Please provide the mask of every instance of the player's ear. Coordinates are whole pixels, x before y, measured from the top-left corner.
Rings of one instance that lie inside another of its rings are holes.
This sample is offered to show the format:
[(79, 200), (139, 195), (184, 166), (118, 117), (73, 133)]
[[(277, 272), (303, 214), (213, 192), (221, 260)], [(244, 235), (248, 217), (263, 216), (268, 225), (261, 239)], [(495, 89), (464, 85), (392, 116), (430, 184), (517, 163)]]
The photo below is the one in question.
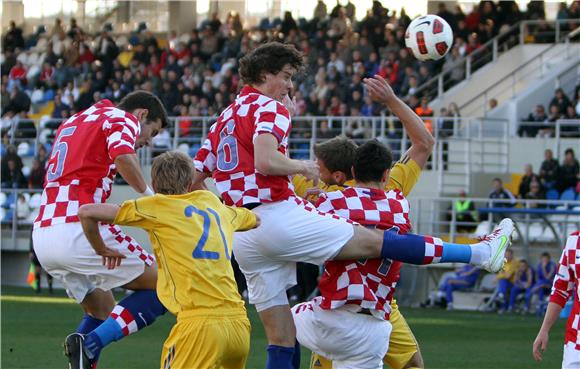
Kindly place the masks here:
[(148, 109), (141, 108), (134, 110), (133, 114), (138, 120), (140, 122), (143, 124), (146, 124), (146, 121), (149, 111)]
[(390, 169), (386, 169), (383, 173), (383, 175), (381, 179), (382, 182), (388, 182), (389, 177), (390, 173)]
[(195, 184), (192, 180), (188, 186), (187, 191), (189, 193), (195, 191)]

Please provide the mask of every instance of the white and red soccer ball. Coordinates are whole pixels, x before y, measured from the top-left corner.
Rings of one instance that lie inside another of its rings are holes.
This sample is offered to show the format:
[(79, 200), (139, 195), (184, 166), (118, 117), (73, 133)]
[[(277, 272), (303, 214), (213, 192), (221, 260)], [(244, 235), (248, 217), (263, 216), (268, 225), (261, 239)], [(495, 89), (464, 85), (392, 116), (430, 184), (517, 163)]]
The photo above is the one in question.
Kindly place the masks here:
[(413, 55), (418, 59), (423, 61), (428, 60), (438, 60), (445, 56), (451, 48), (453, 41), (453, 31), (447, 22), (442, 18), (436, 15), (426, 15), (414, 19), (409, 25), (405, 34), (405, 41), (406, 47), (410, 49)]

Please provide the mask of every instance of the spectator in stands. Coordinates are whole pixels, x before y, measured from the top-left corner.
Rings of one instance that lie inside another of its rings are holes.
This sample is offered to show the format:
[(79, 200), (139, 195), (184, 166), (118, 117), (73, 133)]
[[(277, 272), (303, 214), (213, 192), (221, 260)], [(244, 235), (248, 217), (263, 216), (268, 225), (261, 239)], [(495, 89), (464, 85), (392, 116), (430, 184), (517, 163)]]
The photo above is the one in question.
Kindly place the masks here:
[[(495, 207), (499, 208), (504, 207), (513, 207), (516, 203), (514, 195), (508, 190), (503, 187), (503, 181), (499, 178), (494, 178), (492, 181), (492, 186), (493, 188), (488, 197), (492, 200), (490, 202), (490, 207)], [(496, 200), (505, 200), (503, 201), (498, 201)]]
[[(530, 113), (528, 117), (522, 120), (535, 123), (546, 122), (548, 121), (544, 106), (540, 104), (537, 104), (532, 113)], [(542, 125), (532, 124), (521, 124), (518, 130), (518, 136), (525, 137), (536, 137)]]
[[(432, 117), (433, 115), (433, 111), (428, 105), (429, 101), (427, 96), (423, 96), (421, 100), (420, 106), (416, 107), (415, 110), (416, 114), (420, 117)], [(428, 131), (433, 134), (433, 123), (432, 119), (423, 119), (425, 125)]]
[(16, 63), (10, 70), (8, 78), (8, 92), (12, 92), (16, 87), (23, 89), (27, 84), (27, 70), (21, 61), (17, 59)]
[(569, 99), (561, 88), (557, 88), (559, 89), (556, 89), (554, 98), (552, 99), (550, 103), (550, 107), (554, 106), (554, 105), (558, 107), (558, 110), (561, 115), (566, 114), (567, 107), (571, 105), (570, 99)]
[[(453, 205), (456, 214), (455, 218), (458, 223), (476, 223), (477, 215), (476, 208), (474, 202), (467, 198), (467, 194), (463, 189), (459, 193), (459, 198), (454, 201)], [(457, 224), (457, 232), (473, 232), (475, 225), (463, 224)]]
[(538, 295), (539, 301), (540, 304), (544, 302), (545, 296), (549, 295), (550, 291), (556, 271), (556, 264), (551, 259), (551, 255), (547, 252), (542, 253), (540, 261), (537, 266), (536, 271), (536, 281), (526, 292), (525, 305), (526, 311), (530, 311), (530, 304), (534, 295)]
[(533, 276), (533, 272), (527, 261), (525, 259), (521, 259), (518, 264), (518, 268), (515, 274), (515, 279), (514, 284), (510, 293), (510, 297), (507, 312), (513, 312), (515, 308), (516, 302), (519, 295), (526, 292), (532, 285), (534, 281)]
[(35, 159), (37, 159), (39, 162), (42, 168), (46, 168), (45, 167), (49, 158), (48, 157), (48, 152), (44, 145), (39, 144), (37, 147), (37, 153)]
[(445, 86), (448, 88), (463, 80), (465, 76), (464, 62), (460, 53), (458, 46), (454, 46), (451, 50), (447, 57), (443, 65), (443, 71), (445, 72), (449, 71), (449, 77), (452, 81), (450, 86)]
[(570, 188), (576, 188), (577, 183), (580, 178), (580, 166), (579, 161), (575, 158), (575, 154), (573, 148), (568, 148), (565, 152), (565, 156), (559, 171), (559, 183), (558, 187), (561, 192), (566, 190)]
[(555, 187), (559, 176), (559, 164), (557, 160), (553, 158), (553, 153), (551, 149), (546, 149), (544, 153), (544, 161), (542, 162), (539, 175), (541, 182), (546, 189), (551, 189)]
[(62, 118), (68, 116), (71, 108), (67, 104), (63, 103), (61, 99), (62, 97), (60, 93), (55, 94), (54, 103), (54, 109), (51, 117), (54, 118)]
[(30, 173), (28, 179), (28, 189), (42, 189), (43, 187), (46, 171), (44, 167), (39, 159), (33, 159), (32, 165)]
[(498, 106), (498, 101), (494, 98), (493, 98), (489, 100), (489, 103), (488, 110), (492, 110)]
[(2, 181), (4, 177), (4, 174), (8, 172), (8, 161), (12, 159), (15, 163), (18, 170), (22, 170), (23, 164), (22, 159), (18, 156), (16, 147), (13, 145), (7, 145), (5, 154), (2, 156), (1, 161)]
[(472, 265), (465, 265), (457, 269), (454, 276), (445, 279), (440, 285), (436, 294), (432, 294), (428, 302), (428, 306), (434, 306), (437, 300), (445, 296), (448, 311), (453, 309), (453, 291), (465, 289), (473, 287), (478, 279), (480, 270), (476, 267)]
[[(532, 181), (530, 184), (530, 188), (528, 192), (523, 196), (523, 199), (530, 200), (545, 200), (546, 196), (544, 192), (540, 183), (540, 182), (536, 181)], [(541, 208), (546, 206), (545, 204), (541, 204), (533, 203), (528, 205), (531, 208)]]
[(19, 193), (17, 199), (15, 206), (16, 215), (18, 220), (25, 220), (29, 217), (31, 212), (30, 207), (26, 198), (22, 193)]
[(317, 4), (315, 8), (313, 16), (315, 20), (321, 21), (327, 18), (327, 7), (324, 1), (320, 0), (318, 0)]
[(16, 160), (12, 159), (7, 159), (7, 170), (1, 175), (2, 179), (2, 187), (7, 188), (26, 188), (26, 181), (21, 168), (18, 168), (17, 165)]
[(533, 182), (540, 182), (539, 176), (533, 173), (533, 169), (531, 164), (526, 164), (524, 168), (524, 174), (519, 185), (518, 198), (524, 198), (530, 191), (530, 184)]
[(497, 294), (495, 297), (495, 299), (499, 305), (499, 312), (501, 312), (506, 309), (507, 309), (509, 292), (510, 292), (513, 286), (515, 279), (515, 275), (517, 268), (517, 264), (513, 257), (513, 250), (509, 249), (505, 251), (505, 256), (506, 262), (502, 270), (496, 274), (497, 290)]
[(18, 49), (22, 49), (24, 46), (24, 41), (22, 29), (19, 27), (17, 27), (15, 21), (11, 20), (10, 23), (9, 28), (5, 35), (3, 39), (3, 45), (4, 49), (13, 51), (18, 48)]

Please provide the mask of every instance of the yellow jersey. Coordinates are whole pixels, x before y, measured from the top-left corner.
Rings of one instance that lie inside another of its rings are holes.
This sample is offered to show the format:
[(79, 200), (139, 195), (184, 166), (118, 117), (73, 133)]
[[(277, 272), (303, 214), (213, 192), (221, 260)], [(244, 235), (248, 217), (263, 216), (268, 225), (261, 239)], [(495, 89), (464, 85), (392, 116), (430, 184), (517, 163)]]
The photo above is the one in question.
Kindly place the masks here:
[(244, 208), (234, 208), (223, 205), (215, 195), (208, 191), (197, 191), (181, 195), (166, 195), (158, 194), (124, 202), (115, 219), (114, 224), (140, 227), (146, 230), (151, 240), (158, 264), (157, 294), (160, 300), (169, 311), (176, 315), (183, 311), (195, 309), (228, 310), (237, 309), (245, 311), (244, 303), (238, 292), (230, 260), (232, 255), (232, 240), (234, 231), (252, 229), (256, 224), (256, 217), (252, 212)]
[[(406, 159), (408, 160), (398, 162), (391, 168), (389, 179), (385, 188), (387, 190), (397, 189), (403, 192), (404, 196), (408, 196), (411, 191), (416, 184), (421, 174), (421, 169), (417, 163), (411, 159)], [(292, 178), (292, 182), (296, 194), (301, 197), (306, 198), (306, 191), (311, 188), (313, 188), (313, 181), (307, 179), (301, 175), (296, 175)], [(342, 185), (328, 185), (320, 180), (318, 187), (325, 192), (328, 192), (342, 190), (346, 187), (354, 186), (357, 183), (353, 180), (349, 180)]]
[(497, 273), (496, 278), (497, 280), (501, 279), (505, 279), (511, 282), (513, 284), (515, 280), (515, 276), (518, 266), (517, 262), (513, 259), (510, 261), (506, 261), (501, 271)]

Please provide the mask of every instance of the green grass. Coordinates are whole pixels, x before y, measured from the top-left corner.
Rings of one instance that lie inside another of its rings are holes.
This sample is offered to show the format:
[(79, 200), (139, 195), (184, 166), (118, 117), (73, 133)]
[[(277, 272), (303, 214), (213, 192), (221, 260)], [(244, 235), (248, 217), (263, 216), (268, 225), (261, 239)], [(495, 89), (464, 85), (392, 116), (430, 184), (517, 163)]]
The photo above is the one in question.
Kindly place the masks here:
[[(541, 322), (540, 318), (530, 316), (498, 315), (466, 312), (452, 312), (403, 308), (402, 311), (420, 343), (427, 368), (434, 369), (444, 368), (483, 369), (557, 368), (561, 366), (562, 348), (565, 322), (561, 319), (552, 331), (549, 348), (542, 363), (535, 363), (531, 356), (531, 346)], [(28, 289), (2, 287), (1, 308), (1, 368), (7, 369), (20, 368), (47, 369), (68, 367), (61, 351), (63, 338), (74, 329), (81, 316), (80, 307), (65, 300), (63, 292), (57, 292), (56, 298), (40, 301), (33, 301), (36, 296)], [(158, 368), (161, 346), (176, 319), (167, 314), (145, 330), (107, 348), (100, 361), (99, 369)], [(253, 308), (249, 308), (250, 319), (253, 325), (250, 357), (247, 368), (264, 368), (266, 342), (263, 329)], [(309, 351), (302, 349), (302, 368), (308, 368)], [(24, 301), (13, 301), (15, 295)]]

